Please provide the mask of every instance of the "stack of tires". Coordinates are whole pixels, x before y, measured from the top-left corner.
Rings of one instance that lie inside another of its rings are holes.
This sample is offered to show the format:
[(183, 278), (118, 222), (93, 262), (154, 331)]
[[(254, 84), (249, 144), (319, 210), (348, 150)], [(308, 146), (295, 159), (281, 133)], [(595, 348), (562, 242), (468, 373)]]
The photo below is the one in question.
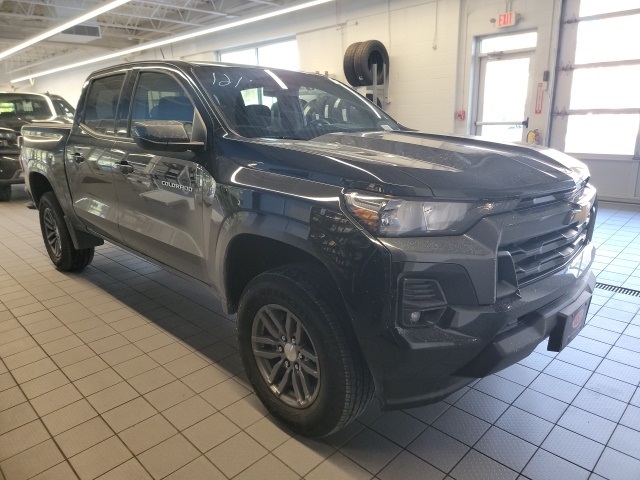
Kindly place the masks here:
[(359, 42), (351, 44), (346, 50), (343, 63), (345, 77), (349, 84), (355, 87), (362, 86), (370, 86), (374, 84), (373, 71), (373, 65), (377, 63), (377, 73), (376, 84), (381, 85), (385, 82), (383, 64), (386, 65), (387, 76), (389, 71), (389, 55), (384, 45), (380, 41), (374, 40)]

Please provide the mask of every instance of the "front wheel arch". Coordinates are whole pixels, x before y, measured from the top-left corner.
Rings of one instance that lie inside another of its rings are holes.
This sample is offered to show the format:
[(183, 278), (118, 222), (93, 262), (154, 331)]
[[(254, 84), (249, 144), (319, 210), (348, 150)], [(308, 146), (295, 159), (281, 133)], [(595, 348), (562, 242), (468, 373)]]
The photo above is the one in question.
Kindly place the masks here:
[(241, 295), (250, 281), (262, 273), (276, 268), (291, 264), (312, 264), (324, 270), (334, 284), (334, 280), (326, 266), (310, 253), (283, 241), (249, 233), (242, 233), (234, 237), (227, 247), (224, 262), (224, 278), (225, 296), (229, 313), (236, 313)]
[(41, 198), (45, 193), (49, 192), (53, 192), (53, 188), (50, 182), (44, 175), (40, 173), (32, 172), (29, 176), (29, 191), (34, 202), (36, 206), (38, 206)]

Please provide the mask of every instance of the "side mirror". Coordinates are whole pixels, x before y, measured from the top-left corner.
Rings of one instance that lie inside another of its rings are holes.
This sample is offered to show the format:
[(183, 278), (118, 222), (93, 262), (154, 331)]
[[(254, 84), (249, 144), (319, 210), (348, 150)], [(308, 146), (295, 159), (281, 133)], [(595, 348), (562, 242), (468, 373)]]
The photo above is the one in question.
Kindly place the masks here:
[(132, 135), (135, 142), (138, 146), (146, 150), (172, 152), (200, 151), (204, 150), (206, 143), (206, 128), (200, 115), (196, 112), (194, 116), (194, 123), (171, 120), (148, 120), (134, 123), (132, 127)]

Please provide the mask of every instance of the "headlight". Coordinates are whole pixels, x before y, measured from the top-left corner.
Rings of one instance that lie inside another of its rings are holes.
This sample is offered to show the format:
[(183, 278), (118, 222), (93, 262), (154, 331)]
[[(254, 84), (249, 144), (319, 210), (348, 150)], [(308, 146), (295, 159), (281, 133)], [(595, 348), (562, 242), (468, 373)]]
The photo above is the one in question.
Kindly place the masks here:
[(438, 234), (457, 235), (465, 232), (485, 216), (510, 210), (516, 206), (518, 201), (494, 202), (458, 202), (429, 200), (427, 201), (399, 199), (387, 197), (375, 197), (353, 192), (345, 194), (345, 202), (349, 211), (368, 231), (377, 236), (386, 237), (417, 236), (434, 235)]

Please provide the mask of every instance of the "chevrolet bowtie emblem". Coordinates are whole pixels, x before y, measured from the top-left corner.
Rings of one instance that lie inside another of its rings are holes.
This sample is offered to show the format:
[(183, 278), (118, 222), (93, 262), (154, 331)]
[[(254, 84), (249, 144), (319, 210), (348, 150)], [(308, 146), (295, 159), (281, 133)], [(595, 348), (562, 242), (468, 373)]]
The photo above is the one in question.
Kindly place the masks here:
[(589, 203), (584, 205), (574, 205), (574, 209), (572, 210), (569, 225), (576, 222), (579, 224), (585, 223), (588, 220), (590, 212), (590, 207)]

